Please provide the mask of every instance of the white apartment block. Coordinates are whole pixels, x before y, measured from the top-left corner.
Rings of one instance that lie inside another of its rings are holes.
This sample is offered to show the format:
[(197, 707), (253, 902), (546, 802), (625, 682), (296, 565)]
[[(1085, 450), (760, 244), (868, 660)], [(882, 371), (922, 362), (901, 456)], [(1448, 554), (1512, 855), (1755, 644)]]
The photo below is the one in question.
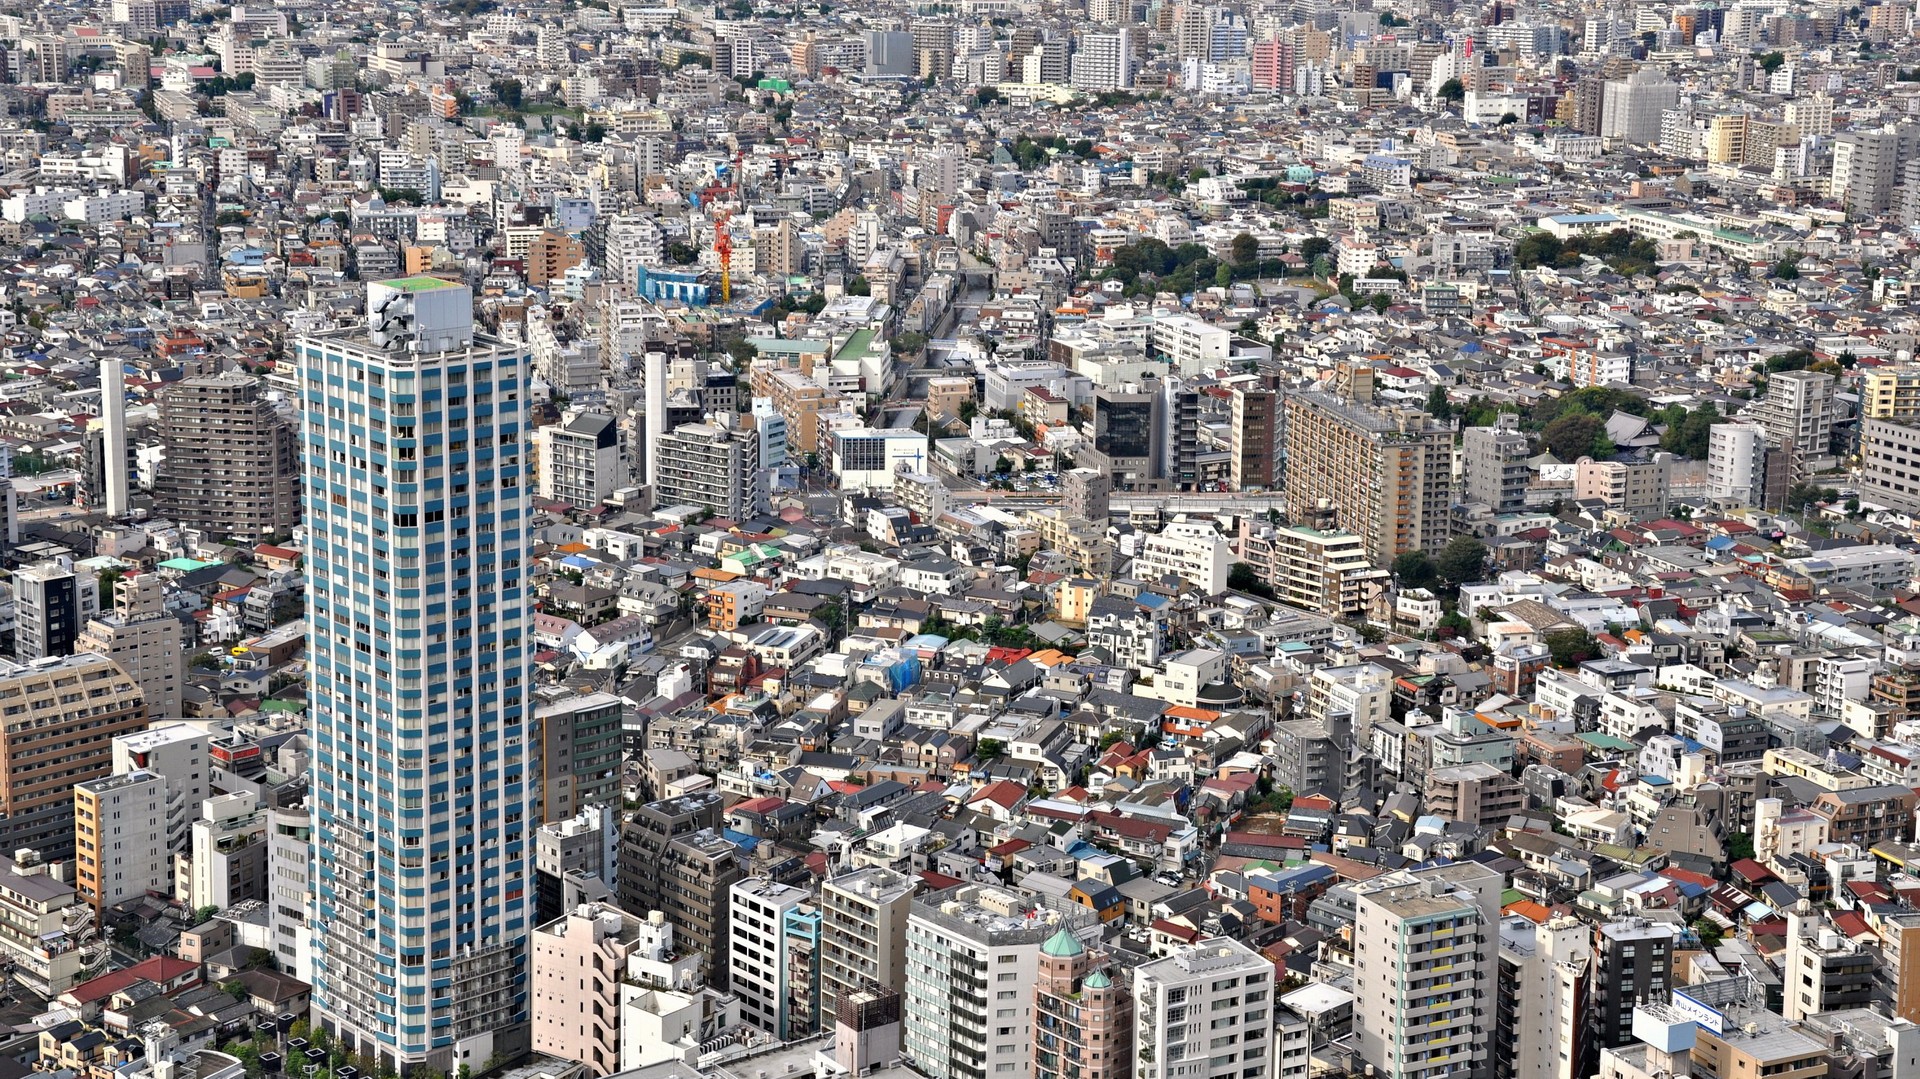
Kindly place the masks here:
[(1165, 957), (1135, 968), (1133, 987), (1136, 1019), (1134, 1079), (1274, 1079), (1280, 1065), (1274, 1016), (1277, 1005), (1272, 962), (1245, 944), (1221, 937), (1182, 947)]
[(737, 882), (729, 891), (729, 987), (740, 1003), (742, 1021), (777, 1037), (781, 1028), (781, 1015), (785, 1002), (785, 966), (783, 922), (787, 913), (811, 899), (809, 891), (757, 877)]
[(1438, 1079), (1449, 1074), (1478, 1074), (1490, 1066), (1495, 1048), (1484, 1035), (1493, 1025), (1493, 990), (1497, 968), (1497, 924), (1503, 875), (1475, 863), (1392, 873), (1366, 882), (1358, 889), (1355, 928), (1354, 1025), (1362, 1055), (1380, 1079)]

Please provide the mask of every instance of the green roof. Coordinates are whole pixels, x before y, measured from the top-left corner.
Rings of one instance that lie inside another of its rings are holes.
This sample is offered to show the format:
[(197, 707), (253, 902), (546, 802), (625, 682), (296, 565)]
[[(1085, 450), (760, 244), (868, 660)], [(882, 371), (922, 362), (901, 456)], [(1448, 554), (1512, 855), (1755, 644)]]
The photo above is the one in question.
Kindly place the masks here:
[(182, 572), (191, 572), (207, 567), (222, 564), (216, 561), (201, 561), (189, 558), (182, 557), (167, 560), (159, 563), (159, 567)]
[(853, 358), (863, 355), (867, 352), (875, 336), (874, 330), (863, 329), (855, 332), (851, 335), (841, 349), (835, 354), (835, 358), (842, 356)]
[(1575, 735), (1581, 740), (1596, 749), (1619, 751), (1624, 751), (1637, 748), (1634, 742), (1601, 732), (1583, 732)]
[(1047, 956), (1058, 958), (1073, 958), (1085, 954), (1085, 947), (1069, 930), (1062, 928), (1042, 945), (1042, 953)]
[(380, 283), (390, 287), (413, 293), (456, 287), (453, 283), (440, 278), (422, 275), (388, 280)]
[(1084, 989), (1106, 989), (1112, 987), (1112, 981), (1104, 971), (1096, 971), (1085, 977), (1082, 983)]

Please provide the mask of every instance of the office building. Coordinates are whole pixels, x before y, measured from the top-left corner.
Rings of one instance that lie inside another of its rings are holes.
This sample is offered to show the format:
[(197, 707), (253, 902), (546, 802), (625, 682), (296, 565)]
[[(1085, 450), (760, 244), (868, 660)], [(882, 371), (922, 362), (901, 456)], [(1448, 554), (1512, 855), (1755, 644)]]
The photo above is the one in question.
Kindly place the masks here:
[(665, 893), (661, 874), (667, 845), (676, 838), (722, 827), (723, 804), (719, 795), (711, 792), (699, 792), (679, 797), (645, 803), (633, 811), (622, 826), (618, 860), (620, 869), (617, 885), (621, 908), (633, 912), (648, 912), (664, 909)]
[(1235, 490), (1241, 491), (1274, 486), (1277, 474), (1281, 409), (1281, 397), (1277, 392), (1267, 388), (1240, 386), (1232, 391), (1230, 422), (1231, 447), (1230, 482)]
[(165, 590), (156, 574), (145, 573), (118, 579), (113, 585), (112, 610), (88, 621), (75, 642), (75, 650), (105, 655), (134, 677), (146, 698), (150, 718), (158, 720), (181, 716), (189, 641), (185, 624), (165, 607)]
[(1254, 525), (1249, 520), (1244, 523), (1239, 555), (1284, 603), (1338, 619), (1371, 617), (1387, 597), (1392, 581), (1392, 572), (1372, 565), (1361, 536), (1342, 530), (1325, 531), (1303, 526)]
[(250, 541), (287, 535), (300, 520), (298, 462), (294, 423), (262, 394), (259, 382), (249, 375), (231, 372), (185, 378), (158, 394), (159, 433), (165, 452), (154, 482), (155, 514), (216, 537)]
[(1034, 1037), (1033, 993), (1042, 945), (1063, 929), (1085, 941), (1097, 938), (1100, 926), (1093, 911), (1071, 903), (988, 885), (961, 885), (915, 899), (908, 922), (904, 997), (906, 1056), (927, 1079), (976, 1079), (1025, 1073), (1032, 1065)]
[(0, 851), (35, 850), (48, 862), (69, 860), (75, 853), (75, 785), (111, 775), (113, 738), (145, 727), (147, 710), (138, 686), (116, 664), (102, 656), (84, 653), (21, 664), (0, 661), (0, 782)]
[(1672, 988), (1672, 955), (1676, 934), (1674, 926), (1639, 918), (1627, 918), (1601, 924), (1594, 931), (1594, 978), (1589, 1030), (1596, 1050), (1628, 1045), (1632, 1040), (1632, 1017), (1634, 1005), (1641, 1000), (1666, 998)]
[(103, 492), (107, 516), (118, 521), (131, 512), (128, 426), (125, 411), (124, 362), (115, 356), (100, 360), (101, 426), (99, 449), (101, 462), (99, 490)]
[(1175, 948), (1172, 953), (1134, 968), (1133, 993), (1136, 1018), (1133, 1079), (1238, 1079), (1243, 1076), (1272, 1077), (1277, 1064), (1274, 1015), (1278, 1006), (1274, 963), (1241, 941), (1217, 938)]
[(1362, 536), (1372, 562), (1384, 567), (1401, 554), (1416, 550), (1437, 551), (1447, 542), (1450, 527), (1452, 432), (1420, 411), (1376, 408), (1366, 402), (1371, 391), (1363, 381), (1344, 395), (1314, 390), (1287, 396), (1285, 485), (1290, 499), (1304, 514), (1330, 511), (1337, 526)]
[(1587, 1013), (1593, 968), (1592, 927), (1577, 918), (1562, 916), (1540, 924), (1518, 915), (1503, 918), (1499, 925), (1499, 974), (1494, 1042), (1509, 1049), (1493, 1055), (1494, 1079), (1585, 1079), (1595, 1073)]
[(540, 751), (540, 822), (544, 824), (571, 819), (589, 808), (618, 804), (625, 705), (622, 698), (606, 692), (567, 697), (535, 711), (536, 736)]
[(873, 866), (851, 870), (823, 880), (820, 891), (819, 963), (820, 1001), (823, 1012), (831, 1012), (835, 1000), (870, 984), (898, 986), (905, 982), (907, 928), (918, 880), (885, 867)]
[(835, 475), (840, 490), (892, 490), (898, 470), (925, 472), (927, 465), (928, 440), (926, 434), (907, 428), (877, 429), (865, 427), (839, 429), (832, 433), (830, 466)]
[(83, 626), (99, 613), (98, 580), (89, 573), (75, 571), (70, 564), (48, 561), (18, 568), (13, 575), (16, 614), (14, 656), (24, 662), (73, 654)]
[(82, 901), (99, 911), (127, 900), (153, 896), (172, 897), (173, 865), (166, 841), (166, 782), (152, 772), (138, 771), (78, 783), (74, 787), (75, 839), (74, 885)]
[(474, 333), (471, 290), (438, 279), (416, 277), (368, 285), (365, 328), (306, 337), (296, 345), (303, 407), (309, 704), (314, 740), (314, 1009), (316, 1022), (349, 1049), (400, 1069), (429, 1067), (446, 1073), (524, 1051), (527, 1043), (526, 950), (531, 927), (536, 783), (526, 772), (529, 740), (526, 565), (530, 561), (522, 416), (528, 358), (522, 349)]
[(597, 507), (621, 487), (627, 486), (631, 478), (621, 451), (618, 423), (614, 416), (597, 412), (580, 412), (569, 415), (560, 423), (537, 428), (533, 434), (538, 474), (538, 497), (584, 509)]
[(1493, 1025), (1499, 907), (1503, 876), (1472, 862), (1384, 874), (1356, 887), (1353, 1025), (1361, 1056), (1381, 1079), (1414, 1079), (1451, 1072), (1475, 1075), (1490, 1069), (1496, 1048), (1484, 1035)]
[(1709, 430), (1708, 494), (1714, 501), (1739, 506), (1764, 506), (1766, 493), (1767, 429), (1757, 424), (1742, 422), (1729, 422), (1712, 425)]
[(787, 1026), (787, 957), (785, 949), (787, 915), (810, 903), (811, 892), (756, 876), (738, 882), (730, 888), (727, 943), (731, 993), (740, 1001), (742, 1021), (777, 1037)]
[(611, 1075), (620, 1071), (621, 1034), (620, 1011), (622, 987), (631, 957), (642, 953), (649, 925), (642, 919), (607, 903), (585, 904), (534, 930), (531, 943), (531, 1018), (533, 1051), (584, 1064), (592, 1075)]
[(1113, 489), (1132, 491), (1157, 490), (1164, 447), (1161, 412), (1164, 402), (1156, 384), (1095, 387), (1091, 446), (1084, 447), (1077, 456), (1081, 464), (1106, 474)]
[(1132, 1069), (1133, 1012), (1131, 995), (1105, 968), (1104, 957), (1094, 955), (1075, 934), (1063, 928), (1042, 945), (1038, 978), (1034, 988), (1034, 1055), (1030, 1074), (1036, 1079), (1127, 1079)]
[(1466, 427), (1460, 435), (1464, 478), (1463, 500), (1468, 503), (1485, 504), (1496, 514), (1515, 513), (1525, 509), (1525, 492), (1531, 475), (1527, 462), (1531, 452), (1528, 437), (1520, 431), (1518, 414), (1501, 413), (1492, 427)]
[(1166, 357), (1174, 372), (1185, 378), (1218, 371), (1228, 363), (1233, 333), (1228, 329), (1188, 315), (1169, 315), (1152, 319), (1149, 341), (1152, 353)]
[(765, 494), (761, 487), (757, 436), (745, 429), (700, 423), (683, 425), (661, 435), (655, 442), (659, 458), (654, 481), (654, 504), (658, 507), (688, 505), (706, 509), (718, 515), (737, 520), (765, 509)]

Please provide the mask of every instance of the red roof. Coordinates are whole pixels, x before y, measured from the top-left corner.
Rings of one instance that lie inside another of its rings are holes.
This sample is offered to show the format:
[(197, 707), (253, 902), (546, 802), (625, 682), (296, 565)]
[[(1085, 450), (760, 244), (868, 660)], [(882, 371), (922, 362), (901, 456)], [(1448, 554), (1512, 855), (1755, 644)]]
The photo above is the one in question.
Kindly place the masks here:
[(1731, 871), (1747, 881), (1756, 883), (1773, 879), (1774, 875), (1764, 866), (1753, 859), (1742, 858), (1732, 863), (1730, 867)]
[(736, 811), (742, 811), (754, 813), (765, 813), (778, 808), (785, 803), (782, 799), (772, 796), (765, 796), (740, 803), (732, 808)]
[(75, 986), (62, 996), (83, 1004), (102, 1001), (142, 980), (164, 985), (198, 970), (198, 965), (172, 956), (155, 956), (122, 970), (105, 974)]
[(988, 801), (1007, 809), (1015, 807), (1027, 794), (1026, 788), (1012, 781), (1000, 780), (986, 785), (967, 801), (969, 805), (982, 801)]

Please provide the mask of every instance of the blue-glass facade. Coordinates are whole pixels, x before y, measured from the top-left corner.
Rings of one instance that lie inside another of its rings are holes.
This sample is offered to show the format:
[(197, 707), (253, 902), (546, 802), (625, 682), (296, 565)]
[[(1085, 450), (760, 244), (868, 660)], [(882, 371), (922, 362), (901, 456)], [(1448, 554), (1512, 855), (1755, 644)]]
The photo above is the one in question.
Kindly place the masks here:
[(507, 1051), (527, 1020), (526, 944), (533, 916), (535, 765), (528, 704), (527, 505), (523, 420), (528, 357), (516, 349), (470, 335), (439, 351), (415, 351), (406, 339), (383, 349), (364, 333), (304, 338), (299, 344), (308, 558), (307, 606), (312, 732), (314, 999), (318, 1020), (358, 1049), (399, 1065), (452, 1071)]

